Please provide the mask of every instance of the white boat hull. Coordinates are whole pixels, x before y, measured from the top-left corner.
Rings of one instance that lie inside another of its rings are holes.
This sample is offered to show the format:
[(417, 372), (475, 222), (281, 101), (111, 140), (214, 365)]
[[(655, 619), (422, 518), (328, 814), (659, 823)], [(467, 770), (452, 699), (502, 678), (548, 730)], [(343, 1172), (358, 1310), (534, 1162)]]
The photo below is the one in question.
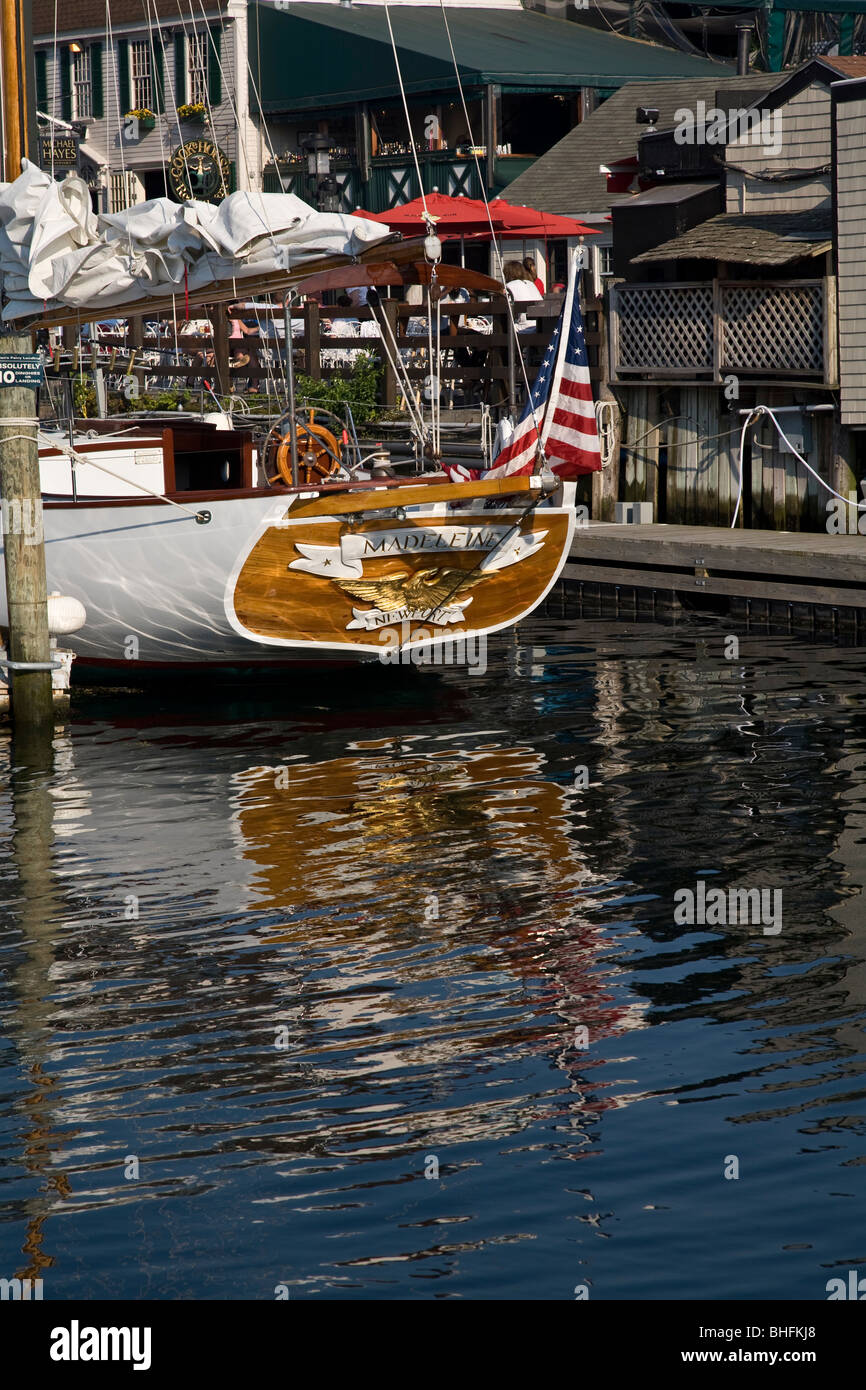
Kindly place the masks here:
[[(510, 626), (540, 603), (561, 571), (572, 535), (572, 509), (543, 505), (526, 518), (526, 497), (487, 512), (482, 498), (455, 505), (427, 504), (398, 511), (400, 489), (382, 496), (382, 507), (360, 523), (344, 516), (293, 517), (286, 494), (263, 492), (254, 495), (183, 499), (187, 514), (163, 502), (46, 503), (43, 515), (48, 589), (80, 599), (88, 614), (84, 628), (62, 640), (76, 653), (79, 679), (98, 670), (118, 684), (133, 683), (137, 673), (169, 673), (204, 667), (229, 671), (295, 665), (380, 660), (388, 642), (404, 648), (445, 644)], [(437, 595), (453, 576), (464, 577), (462, 599), (419, 613), (418, 576), (432, 575)], [(416, 597), (401, 610), (381, 599), (353, 597), (361, 584), (393, 594), (401, 582)], [(358, 575), (360, 579), (331, 579), (329, 554), (354, 556), (366, 547), (372, 554), (345, 562), (338, 574)], [(0, 626), (6, 626), (5, 584), (0, 576)], [(204, 509), (212, 515), (208, 524), (198, 524), (189, 513)]]

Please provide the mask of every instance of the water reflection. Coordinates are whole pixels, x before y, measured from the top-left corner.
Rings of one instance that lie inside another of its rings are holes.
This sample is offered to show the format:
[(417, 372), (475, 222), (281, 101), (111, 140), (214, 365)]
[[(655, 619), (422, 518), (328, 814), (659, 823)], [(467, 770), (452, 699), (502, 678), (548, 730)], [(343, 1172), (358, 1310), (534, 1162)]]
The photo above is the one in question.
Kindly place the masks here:
[[(730, 663), (721, 630), (708, 623), (677, 633), (582, 624), (579, 643), (565, 624), (538, 623), (522, 644), (501, 643), (484, 678), (409, 671), (401, 684), (368, 678), (346, 690), (294, 689), (291, 702), (187, 704), (87, 699), (49, 761), (19, 760), (0, 801), (0, 1011), (5, 1039), (0, 1270), (44, 1271), (52, 1296), (269, 1297), (280, 1279), (307, 1292), (407, 1296), (417, 1278), (454, 1295), (567, 1297), (582, 1278), (602, 1297), (823, 1296), (823, 1270), (855, 1258), (847, 1203), (863, 1195), (864, 817), (862, 698), (865, 655), (758, 638)], [(785, 926), (776, 938), (743, 926), (676, 926), (672, 894), (696, 882), (782, 888)], [(734, 1211), (717, 1176), (721, 1158), (742, 1145), (752, 1169)], [(698, 1219), (714, 1258), (677, 1254)], [(771, 1236), (745, 1259), (758, 1211)], [(127, 1156), (139, 1156), (140, 1177), (125, 1175)], [(442, 1169), (437, 1182), (423, 1176), (432, 1156)]]

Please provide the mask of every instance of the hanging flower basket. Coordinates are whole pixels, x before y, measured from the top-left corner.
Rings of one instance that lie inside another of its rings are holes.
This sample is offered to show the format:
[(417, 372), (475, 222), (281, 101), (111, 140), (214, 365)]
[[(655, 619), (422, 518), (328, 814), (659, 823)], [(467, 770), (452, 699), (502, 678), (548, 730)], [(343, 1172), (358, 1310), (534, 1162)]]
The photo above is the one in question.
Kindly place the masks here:
[(126, 114), (126, 118), (133, 117), (138, 120), (139, 133), (146, 133), (151, 131), (155, 128), (156, 120), (155, 114), (151, 111), (145, 108), (129, 110)]
[(177, 109), (177, 113), (180, 120), (192, 124), (204, 125), (207, 121), (208, 115), (205, 105), (201, 103), (189, 103), (180, 105)]

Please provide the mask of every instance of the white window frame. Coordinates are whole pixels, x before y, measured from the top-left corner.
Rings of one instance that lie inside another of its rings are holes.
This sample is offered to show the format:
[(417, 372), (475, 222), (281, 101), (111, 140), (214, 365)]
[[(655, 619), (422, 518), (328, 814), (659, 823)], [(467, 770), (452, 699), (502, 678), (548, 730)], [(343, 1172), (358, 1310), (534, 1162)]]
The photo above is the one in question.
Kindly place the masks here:
[(187, 100), (189, 104), (197, 104), (208, 105), (209, 80), (210, 43), (208, 31), (194, 32), (187, 36)]
[(149, 39), (131, 41), (129, 45), (129, 72), (132, 103), (130, 109), (146, 109), (154, 112), (154, 86), (152, 57)]
[(71, 53), (71, 77), (73, 119), (81, 119), (93, 117), (92, 51), (90, 47), (82, 47), (80, 51)]
[(109, 185), (108, 190), (109, 212), (119, 212), (142, 201), (144, 196), (144, 189), (142, 181), (134, 171), (130, 170), (123, 171), (117, 169), (109, 174)]

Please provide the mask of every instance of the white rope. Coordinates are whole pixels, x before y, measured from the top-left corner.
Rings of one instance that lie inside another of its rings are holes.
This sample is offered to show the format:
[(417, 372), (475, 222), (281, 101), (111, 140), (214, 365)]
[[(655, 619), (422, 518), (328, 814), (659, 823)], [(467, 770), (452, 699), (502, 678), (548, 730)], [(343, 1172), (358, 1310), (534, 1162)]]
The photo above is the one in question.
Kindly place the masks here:
[[(444, 0), (440, 0), (440, 7), (447, 37), (461, 103), (483, 200), (487, 214), (499, 279), (504, 283), (504, 264), (501, 251), (497, 242), (488, 200), (485, 181), (482, 175), (464, 91), (453, 43)], [(538, 438), (541, 464), (545, 462), (539, 419), (532, 401), (532, 392), (521, 347), (512, 302), (507, 291), (505, 296), (511, 331), (515, 341), (517, 359), (519, 360), (526, 392)], [(488, 159), (493, 157), (489, 148), (491, 132), (488, 132)]]
[[(248, 188), (252, 186), (246, 142), (241, 127), (237, 106), (208, 22), (203, 0), (198, 0), (198, 6), (206, 32), (209, 55), (215, 59), (220, 73), (223, 94), (231, 109), (237, 135), (238, 150)], [(250, 198), (249, 207), (258, 213), (266, 232), (270, 238), (275, 253), (279, 259), (281, 249), (266, 212), (266, 205), (262, 196), (260, 207), (256, 208)], [(206, 100), (212, 128), (215, 132), (209, 91), (206, 91)], [(193, 0), (190, 0), (190, 14), (194, 24), (192, 5)], [(230, 192), (223, 182), (223, 190), (226, 195)], [(234, 289), (237, 296), (237, 283), (233, 280)]]
[(595, 405), (596, 422), (599, 439), (602, 467), (609, 465), (613, 456), (615, 436), (613, 402), (606, 400), (598, 400)]
[(428, 225), (428, 229), (432, 231), (434, 225), (428, 211), (418, 155), (412, 129), (405, 89), (392, 24), (388, 0), (384, 0), (384, 8), (390, 37), (393, 56), (398, 79), (407, 128), (408, 136), (417, 176), (423, 209), (423, 216)]
[(747, 431), (763, 414), (769, 417), (787, 448), (828, 493), (857, 510), (866, 510), (866, 501), (858, 503), (851, 501), (830, 486), (795, 448), (784, 432), (771, 408), (763, 405), (758, 405), (745, 418), (741, 432), (738, 459), (738, 470), (739, 474), (737, 498), (731, 528), (736, 525), (743, 492), (743, 453)]
[[(422, 444), (427, 433), (423, 417), (416, 407), (413, 387), (406, 368), (402, 362), (394, 333), (383, 308), (381, 322), (375, 312), (374, 306), (367, 302), (373, 319), (380, 326), (382, 345), (391, 367), (402, 389), (408, 412), (412, 420), (412, 424)], [(390, 337), (394, 351), (393, 356), (387, 338)]]
[[(128, 206), (129, 188), (125, 161), (123, 133), (123, 117), (125, 113), (121, 112), (119, 77), (118, 65), (116, 60), (113, 65), (114, 86), (118, 123), (118, 142), (124, 191)], [(106, 54), (116, 54), (110, 10), (110, 0), (106, 0)], [(131, 229), (127, 218), (127, 247), (130, 260), (134, 257)], [(111, 202), (111, 185), (109, 176), (109, 202)], [(80, 320), (79, 322), (79, 347), (80, 345)], [(108, 124), (110, 132), (110, 120)]]
[[(58, 63), (58, 0), (54, 0), (54, 26), (52, 64), (53, 87), (52, 96), (52, 114), (57, 117), (57, 96), (59, 68)], [(52, 132), (51, 143), (51, 179), (55, 178), (55, 146)]]
[[(178, 143), (182, 153), (187, 183), (191, 193), (191, 180), (185, 145), (181, 135), (176, 86), (173, 65), (169, 63), (166, 50), (164, 30), (159, 24), (158, 32), (162, 55), (162, 66), (164, 77), (168, 84), (171, 101), (175, 115)], [(179, 359), (179, 348), (177, 338), (177, 319), (175, 295), (172, 294), (176, 364)], [(161, 131), (161, 150), (163, 161), (163, 176), (166, 196), (169, 197), (167, 167)], [(151, 47), (153, 50), (153, 35), (150, 6), (152, 0), (147, 0), (148, 16), (148, 26), (151, 37)], [(156, 70), (156, 61), (154, 52), (153, 60), (154, 74)]]

